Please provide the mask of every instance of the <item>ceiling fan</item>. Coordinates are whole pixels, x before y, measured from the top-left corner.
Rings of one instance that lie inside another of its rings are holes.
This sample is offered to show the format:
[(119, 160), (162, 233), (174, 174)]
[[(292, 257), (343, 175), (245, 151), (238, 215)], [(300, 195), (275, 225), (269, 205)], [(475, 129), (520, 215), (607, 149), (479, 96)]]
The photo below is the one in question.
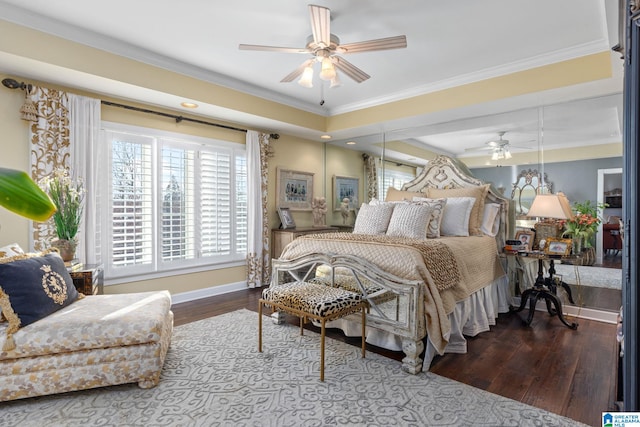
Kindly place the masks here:
[(370, 78), (368, 74), (344, 59), (338, 54), (345, 54), (374, 51), (403, 48), (407, 46), (405, 35), (344, 44), (340, 44), (340, 39), (330, 31), (330, 9), (315, 5), (308, 5), (310, 16), (312, 35), (308, 36), (306, 46), (302, 48), (296, 48), (243, 44), (238, 45), (240, 50), (270, 51), (290, 53), (298, 53), (309, 54), (313, 57), (305, 61), (296, 69), (282, 79), (281, 82), (290, 82), (300, 76), (299, 84), (306, 87), (312, 87), (313, 66), (316, 62), (321, 63), (320, 78), (331, 82), (331, 88), (340, 85), (336, 70), (340, 71), (358, 83), (362, 82)]
[(469, 148), (464, 151), (492, 150), (492, 160), (497, 160), (508, 159), (512, 158), (510, 150), (511, 147), (515, 148), (530, 149), (530, 147), (526, 147), (514, 146), (510, 144), (509, 140), (503, 138), (507, 131), (498, 131), (499, 139), (495, 140), (487, 141), (484, 147)]

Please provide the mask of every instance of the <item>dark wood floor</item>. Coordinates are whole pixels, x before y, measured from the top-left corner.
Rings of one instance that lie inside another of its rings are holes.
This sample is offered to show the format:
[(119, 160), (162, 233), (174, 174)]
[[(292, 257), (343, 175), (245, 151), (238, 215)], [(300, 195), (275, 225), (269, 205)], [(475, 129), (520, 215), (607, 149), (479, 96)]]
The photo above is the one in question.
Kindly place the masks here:
[[(588, 320), (578, 319), (579, 327), (574, 331), (562, 325), (557, 318), (540, 311), (535, 314), (531, 327), (524, 327), (518, 314), (502, 314), (497, 320), (497, 324), (491, 331), (469, 339), (467, 355), (449, 354), (436, 358), (431, 368), (432, 372), (454, 380), (595, 426), (601, 425), (601, 412), (614, 409), (616, 352), (615, 325)], [(256, 311), (260, 289), (241, 291), (174, 305), (175, 326), (243, 308)], [(404, 356), (400, 353), (369, 346), (367, 351), (374, 351), (398, 361)], [(361, 343), (357, 338), (347, 338), (339, 331), (331, 331), (328, 335), (357, 346)], [(297, 322), (296, 318), (289, 318), (292, 323)]]

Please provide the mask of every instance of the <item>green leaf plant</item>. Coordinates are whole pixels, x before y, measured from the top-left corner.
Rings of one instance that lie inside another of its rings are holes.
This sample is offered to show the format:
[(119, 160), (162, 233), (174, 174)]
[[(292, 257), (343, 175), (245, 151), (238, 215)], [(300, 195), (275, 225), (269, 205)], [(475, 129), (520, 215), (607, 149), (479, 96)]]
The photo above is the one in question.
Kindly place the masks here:
[(23, 171), (5, 168), (0, 168), (0, 205), (9, 210), (17, 214), (32, 220), (40, 222), (46, 221), (56, 212), (56, 208), (47, 194)]

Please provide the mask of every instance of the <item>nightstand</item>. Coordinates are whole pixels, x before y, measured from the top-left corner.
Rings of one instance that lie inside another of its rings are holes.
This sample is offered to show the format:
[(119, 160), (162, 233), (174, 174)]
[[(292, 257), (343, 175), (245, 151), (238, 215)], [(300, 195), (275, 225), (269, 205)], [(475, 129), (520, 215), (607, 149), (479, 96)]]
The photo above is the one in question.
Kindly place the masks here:
[[(576, 265), (582, 264), (582, 259), (581, 255), (553, 256), (541, 253), (534, 254), (532, 253), (526, 254), (515, 253), (506, 255), (518, 258), (535, 259), (538, 261), (538, 271), (535, 283), (530, 287), (522, 292), (520, 304), (518, 308), (511, 307), (511, 312), (519, 312), (525, 309), (527, 302), (529, 303), (529, 311), (528, 318), (523, 323), (529, 326), (533, 319), (537, 302), (541, 299), (545, 300), (548, 313), (553, 316), (557, 316), (563, 324), (572, 329), (577, 329), (578, 324), (574, 322), (570, 323), (564, 318), (561, 301), (556, 294), (558, 287), (562, 287), (566, 292), (570, 302), (574, 303), (569, 285), (555, 275), (554, 261), (569, 260)], [(543, 261), (549, 262), (548, 277), (544, 277)]]
[(80, 268), (69, 272), (77, 291), (87, 295), (94, 295), (103, 294), (104, 271), (102, 264), (88, 264)]
[(282, 229), (272, 229), (272, 238), (271, 242), (272, 258), (279, 258), (285, 246), (296, 238), (303, 235), (309, 234), (338, 232), (342, 230), (336, 227), (326, 226), (328, 227), (310, 227), (304, 228)]

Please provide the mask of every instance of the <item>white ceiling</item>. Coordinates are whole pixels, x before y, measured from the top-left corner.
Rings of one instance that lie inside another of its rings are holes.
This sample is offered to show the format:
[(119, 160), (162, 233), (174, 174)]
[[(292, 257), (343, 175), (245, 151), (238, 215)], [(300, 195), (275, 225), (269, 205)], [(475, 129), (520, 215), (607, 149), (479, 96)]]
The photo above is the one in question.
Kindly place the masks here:
[[(329, 116), (606, 50), (617, 43), (617, 2), (612, 0), (492, 0), (474, 1), (408, 0), (393, 2), (386, 0), (349, 1), (319, 0), (314, 3), (331, 9), (331, 31), (347, 43), (406, 34), (408, 47), (404, 49), (350, 54), (346, 59), (372, 76), (360, 85), (343, 76), (341, 87), (331, 89), (316, 77), (313, 89), (279, 81), (307, 59), (307, 55), (275, 52), (239, 51), (239, 43), (303, 48), (310, 31), (307, 3), (293, 0), (179, 1), (150, 0), (89, 2), (81, 0), (0, 0), (0, 18), (111, 52), (316, 113)], [(549, 92), (353, 129), (334, 135), (336, 140), (355, 139), (385, 131), (416, 145), (463, 157), (469, 147), (479, 147), (503, 130), (512, 144), (536, 147), (543, 121), (545, 129), (545, 144), (552, 144), (555, 130), (560, 144), (586, 145), (619, 139), (620, 95), (539, 110), (540, 106), (622, 92), (622, 61), (617, 61), (612, 79)], [(55, 70), (56, 83), (93, 90), (175, 108), (175, 98), (76, 75), (70, 70)], [(197, 113), (240, 123), (268, 126), (276, 130), (317, 140), (318, 132), (270, 122), (254, 123), (246, 115), (203, 105)], [(46, 65), (4, 56), (0, 65), (2, 72), (51, 81)]]

